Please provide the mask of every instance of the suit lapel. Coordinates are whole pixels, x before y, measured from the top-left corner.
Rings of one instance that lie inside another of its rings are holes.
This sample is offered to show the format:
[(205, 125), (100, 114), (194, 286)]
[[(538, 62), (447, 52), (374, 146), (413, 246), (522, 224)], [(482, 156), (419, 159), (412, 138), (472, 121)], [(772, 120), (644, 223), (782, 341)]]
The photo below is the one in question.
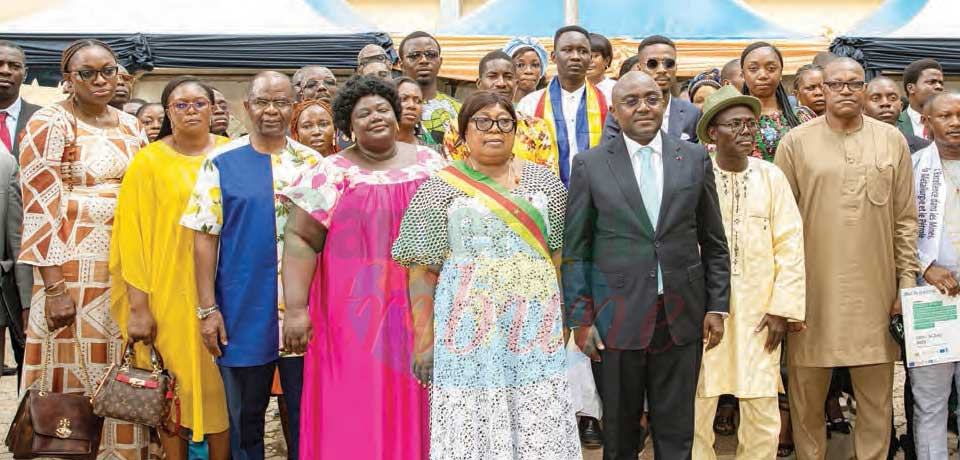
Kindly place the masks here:
[(17, 121), (16, 129), (14, 133), (11, 132), (13, 152), (11, 152), (15, 158), (19, 158), (19, 146), (18, 139), (25, 129), (30, 117), (35, 113), (38, 107), (21, 100), (21, 109)]
[(662, 149), (663, 185), (661, 203), (658, 220), (658, 230), (664, 228), (666, 214), (671, 204), (673, 193), (678, 183), (679, 176), (685, 161), (680, 154), (680, 150), (681, 144), (668, 136), (661, 136), (662, 142)]
[(898, 119), (897, 124), (898, 128), (904, 133), (910, 135), (917, 135), (914, 133), (912, 121), (909, 116), (905, 108), (901, 113)]
[(642, 229), (651, 237), (655, 232), (645, 209), (639, 187), (624, 139), (621, 135), (608, 144), (608, 153), (607, 162), (618, 186), (625, 197), (630, 210), (635, 212), (640, 221)]
[(680, 121), (683, 119), (684, 111), (683, 106), (671, 97), (670, 110), (670, 121), (667, 134), (678, 137), (679, 139), (683, 123)]

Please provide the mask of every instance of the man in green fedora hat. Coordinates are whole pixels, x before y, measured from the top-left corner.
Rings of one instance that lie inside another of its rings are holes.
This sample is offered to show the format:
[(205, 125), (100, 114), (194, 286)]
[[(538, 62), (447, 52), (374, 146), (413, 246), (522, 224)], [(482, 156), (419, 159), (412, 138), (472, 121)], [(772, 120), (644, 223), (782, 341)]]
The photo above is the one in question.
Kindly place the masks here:
[(713, 422), (719, 396), (729, 393), (740, 399), (740, 415), (738, 460), (776, 458), (780, 425), (777, 396), (782, 387), (780, 372), (780, 346), (790, 323), (801, 323), (805, 316), (805, 279), (803, 233), (801, 218), (785, 175), (773, 164), (750, 156), (754, 146), (761, 101), (755, 97), (742, 95), (733, 87), (725, 86), (707, 98), (697, 128), (699, 140), (717, 145), (713, 166), (722, 218), (730, 252), (730, 315), (726, 320), (726, 338), (716, 347), (704, 352), (695, 408), (695, 435), (692, 458), (715, 460)]

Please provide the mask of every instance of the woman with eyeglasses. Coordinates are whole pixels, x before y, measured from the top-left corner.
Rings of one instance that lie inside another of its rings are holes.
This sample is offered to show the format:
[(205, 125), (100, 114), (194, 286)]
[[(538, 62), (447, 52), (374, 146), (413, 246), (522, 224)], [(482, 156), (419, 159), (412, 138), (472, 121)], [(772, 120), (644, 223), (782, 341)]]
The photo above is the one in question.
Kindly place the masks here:
[(452, 459), (578, 460), (582, 458), (576, 419), (566, 370), (558, 271), (567, 193), (559, 178), (546, 168), (514, 157), (513, 150), (517, 116), (510, 100), (494, 92), (478, 91), (466, 99), (458, 117), (458, 128), (468, 149), (468, 156), (439, 171), (419, 188), (404, 216), (392, 253), (394, 260), (409, 268), (409, 288), (413, 306), (414, 348), (413, 373), (422, 384), (431, 386), (430, 413), (430, 447), (433, 460)]
[(536, 39), (529, 37), (515, 37), (504, 46), (503, 51), (513, 59), (516, 75), (516, 89), (511, 102), (515, 105), (524, 97), (540, 88), (543, 79), (546, 73), (548, 52)]
[(756, 146), (752, 155), (757, 158), (773, 161), (779, 141), (790, 129), (816, 117), (816, 114), (806, 107), (794, 107), (790, 102), (788, 94), (782, 84), (783, 60), (781, 53), (774, 45), (764, 42), (755, 42), (745, 48), (740, 59), (744, 80), (743, 94), (757, 97), (761, 102), (761, 114), (759, 118), (759, 129), (756, 136)]
[(301, 459), (381, 458), (428, 459), (428, 392), (412, 376), (413, 331), (406, 270), (390, 258), (390, 247), (398, 231), (401, 218), (417, 188), (445, 162), (430, 148), (396, 141), (401, 109), (394, 85), (374, 77), (354, 77), (339, 91), (333, 106), (334, 124), (341, 132), (353, 134), (356, 143), (305, 172), (283, 195), (291, 204), (285, 232), (282, 266), (285, 312), (283, 328), (284, 350), (293, 353), (305, 352), (299, 450)]
[[(71, 86), (70, 98), (38, 110), (28, 122), (21, 145), (20, 159), (24, 217), (20, 263), (34, 266), (35, 288), (31, 304), (21, 391), (37, 386), (42, 372), (46, 371), (47, 391), (91, 393), (109, 366), (120, 359), (122, 343), (116, 332), (119, 328), (110, 315), (111, 282), (108, 267), (113, 217), (121, 182), (132, 158), (146, 143), (141, 126), (134, 117), (108, 105), (117, 85), (118, 63), (110, 46), (96, 40), (82, 40), (71, 43), (62, 53), (61, 66), (63, 77)], [(107, 418), (103, 426), (99, 458), (146, 459), (149, 437), (146, 427)], [(47, 335), (59, 352), (50, 354), (50, 359), (45, 363)]]
[[(195, 77), (183, 76), (170, 81), (163, 90), (160, 104), (166, 112), (157, 140), (140, 150), (131, 163), (120, 187), (120, 193), (113, 220), (114, 228), (110, 254), (113, 317), (120, 326), (122, 335), (131, 341), (154, 345), (163, 358), (166, 366), (177, 378), (177, 391), (181, 407), (181, 428), (196, 442), (208, 441), (210, 460), (225, 460), (229, 458), (228, 418), (222, 380), (212, 356), (203, 344), (196, 315), (197, 298), (193, 258), (193, 232), (178, 223), (190, 198), (202, 161), (215, 147), (227, 143), (229, 139), (208, 133), (214, 97), (211, 89)], [(158, 430), (167, 460), (187, 460), (187, 442), (179, 433)], [(150, 369), (149, 350), (138, 344), (137, 355), (141, 367)]]

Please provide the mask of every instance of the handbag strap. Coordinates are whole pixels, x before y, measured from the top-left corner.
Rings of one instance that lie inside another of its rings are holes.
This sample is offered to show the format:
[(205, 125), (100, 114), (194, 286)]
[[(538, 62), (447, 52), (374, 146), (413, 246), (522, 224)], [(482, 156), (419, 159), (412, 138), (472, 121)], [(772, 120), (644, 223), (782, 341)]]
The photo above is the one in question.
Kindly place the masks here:
[[(41, 374), (39, 392), (40, 396), (44, 396), (48, 391), (53, 393), (52, 382), (48, 389), (47, 382), (47, 377), (49, 365), (52, 360), (52, 349), (51, 338), (60, 330), (48, 332), (44, 339), (44, 353), (41, 364)], [(80, 342), (80, 338), (78, 334), (78, 329), (73, 325), (68, 326), (73, 333), (73, 339), (75, 346), (76, 359), (82, 374), (82, 380), (81, 382), (84, 386), (84, 394), (89, 393), (92, 386), (91, 380), (87, 369), (85, 357)]]
[[(127, 369), (133, 367), (133, 363), (135, 352), (134, 341), (128, 339), (125, 343), (122, 356), (123, 361), (122, 368)], [(147, 346), (150, 348), (151, 356), (151, 363), (154, 374), (158, 376), (164, 369), (164, 362), (161, 354), (156, 348), (154, 344), (151, 344)]]

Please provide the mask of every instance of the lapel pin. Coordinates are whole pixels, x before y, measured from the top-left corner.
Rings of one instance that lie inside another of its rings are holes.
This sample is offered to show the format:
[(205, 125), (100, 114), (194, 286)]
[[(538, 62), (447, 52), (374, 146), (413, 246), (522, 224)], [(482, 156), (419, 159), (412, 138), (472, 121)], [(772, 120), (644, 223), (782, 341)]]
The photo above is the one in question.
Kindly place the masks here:
[(674, 159), (678, 161), (683, 160), (683, 156), (679, 155), (675, 157), (676, 158)]

